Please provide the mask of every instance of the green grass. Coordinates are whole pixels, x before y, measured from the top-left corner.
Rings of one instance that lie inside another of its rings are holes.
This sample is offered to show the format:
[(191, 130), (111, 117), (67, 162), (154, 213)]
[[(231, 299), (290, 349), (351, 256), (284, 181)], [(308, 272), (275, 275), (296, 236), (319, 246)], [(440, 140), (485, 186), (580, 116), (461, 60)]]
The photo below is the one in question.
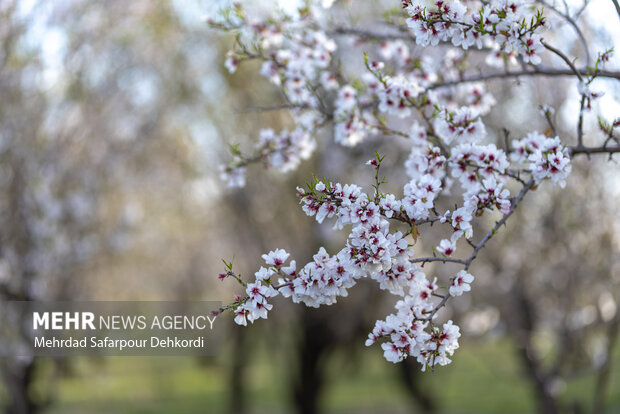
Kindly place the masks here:
[[(232, 395), (228, 388), (230, 355), (225, 352), (219, 357), (200, 361), (191, 357), (113, 357), (94, 359), (75, 357), (71, 375), (55, 379), (49, 369), (42, 369), (37, 389), (48, 389), (52, 385), (55, 402), (45, 414), (73, 414), (220, 413), (227, 412), (228, 403)], [(529, 384), (524, 380), (510, 342), (504, 341), (463, 343), (456, 354), (452, 365), (419, 375), (421, 386), (436, 396), (441, 394), (441, 412), (446, 414), (531, 413), (535, 408)], [(400, 378), (400, 367), (383, 360), (379, 347), (359, 348), (353, 358), (350, 351), (338, 351), (331, 354), (325, 362), (329, 382), (322, 396), (321, 406), (326, 413), (404, 413), (412, 411), (412, 402)], [(291, 376), (286, 354), (275, 352), (265, 344), (261, 344), (246, 366), (247, 401), (252, 413), (289, 413), (291, 409), (288, 389)], [(584, 407), (589, 408), (594, 381), (587, 376), (566, 384), (564, 394), (569, 402), (577, 398), (584, 400)], [(620, 412), (620, 348), (616, 354), (609, 390), (608, 413)]]
[[(528, 387), (521, 377), (508, 343), (487, 344), (462, 348), (456, 353), (453, 364), (447, 367), (439, 367), (433, 372), (420, 373), (418, 377), (422, 387), (432, 395), (441, 395), (441, 410), (446, 413), (473, 414), (494, 413), (501, 412), (506, 414), (532, 412), (533, 408)], [(364, 360), (364, 369), (349, 376), (341, 375), (336, 377), (334, 386), (326, 396), (326, 407), (335, 412), (345, 412), (352, 409), (356, 412), (368, 411), (368, 406), (389, 407), (389, 412), (411, 412), (411, 401), (403, 384), (399, 379), (399, 367), (383, 360), (378, 350), (369, 349)]]

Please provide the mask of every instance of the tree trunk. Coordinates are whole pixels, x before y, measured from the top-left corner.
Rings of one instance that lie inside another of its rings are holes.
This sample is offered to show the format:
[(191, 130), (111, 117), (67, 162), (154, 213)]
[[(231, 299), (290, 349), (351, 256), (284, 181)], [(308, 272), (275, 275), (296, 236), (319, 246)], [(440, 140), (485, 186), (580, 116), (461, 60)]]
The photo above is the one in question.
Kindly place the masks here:
[(326, 327), (326, 323), (316, 310), (305, 308), (302, 310), (301, 323), (302, 331), (300, 337), (299, 353), (298, 357), (299, 365), (299, 370), (298, 381), (295, 385), (293, 391), (296, 410), (299, 414), (316, 414), (320, 411), (318, 406), (320, 393), (324, 383), (324, 368), (321, 363), (321, 359), (327, 350), (332, 341), (330, 330)]
[(33, 379), (35, 364), (33, 360), (24, 364), (19, 362), (15, 363), (8, 362), (3, 368), (3, 373), (4, 379), (9, 395), (9, 404), (6, 408), (6, 414), (33, 414), (38, 411), (38, 407), (29, 392), (30, 386)]
[[(420, 376), (420, 367), (416, 360), (412, 358), (408, 358), (401, 362), (399, 367), (401, 371), (403, 381), (409, 394), (418, 408), (425, 413), (434, 413), (437, 409), (434, 398), (427, 391), (422, 389), (419, 382)], [(413, 411), (418, 413), (418, 410)]]
[(515, 331), (516, 341), (518, 345), (518, 354), (523, 362), (524, 367), (532, 385), (537, 399), (538, 411), (541, 414), (558, 414), (559, 410), (556, 398), (552, 394), (550, 387), (550, 376), (546, 373), (540, 363), (539, 359), (535, 354), (532, 344), (532, 336), (535, 326), (536, 316), (534, 307), (526, 292), (524, 287), (517, 283), (513, 291), (518, 311), (518, 324)]
[(246, 338), (244, 327), (238, 326), (233, 326), (233, 343), (234, 349), (230, 380), (230, 391), (229, 410), (231, 414), (240, 414), (244, 413), (246, 408), (244, 372), (247, 360), (245, 345), (245, 336)]

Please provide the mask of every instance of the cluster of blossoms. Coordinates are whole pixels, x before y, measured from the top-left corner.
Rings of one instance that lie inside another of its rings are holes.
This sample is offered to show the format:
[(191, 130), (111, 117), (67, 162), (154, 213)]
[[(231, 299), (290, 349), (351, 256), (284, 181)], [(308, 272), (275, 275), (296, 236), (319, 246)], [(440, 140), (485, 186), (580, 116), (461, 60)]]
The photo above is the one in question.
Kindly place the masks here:
[(477, 142), (486, 135), (486, 130), (479, 116), (469, 107), (462, 107), (453, 112), (449, 112), (445, 110), (440, 112), (435, 119), (435, 123), (434, 127), (437, 134), (446, 144), (450, 145), (453, 141), (463, 143)]
[(371, 126), (372, 121), (369, 117), (367, 112), (360, 110), (357, 98), (357, 90), (348, 84), (339, 89), (337, 99), (335, 100), (334, 121), (335, 119), (334, 132), (335, 141), (340, 144), (346, 146), (354, 146), (362, 142), (367, 135), (375, 129)]
[(443, 166), (447, 159), (443, 156), (439, 147), (434, 147), (428, 146), (423, 149), (415, 148), (412, 150), (408, 159), (405, 163), (405, 167), (408, 175), (411, 179), (416, 180), (425, 175), (441, 179), (444, 174)]
[(466, 6), (459, 1), (431, 0), (405, 0), (403, 5), (409, 16), (407, 24), (414, 34), (417, 44), (424, 46), (437, 45), (441, 42), (450, 42), (455, 46), (467, 49), (474, 46), (480, 49), (484, 46), (493, 47), (506, 53), (514, 52), (522, 56), (526, 63), (537, 64), (541, 63), (540, 52), (542, 45), (540, 36), (537, 32), (546, 25), (545, 19), (539, 11), (534, 16), (526, 3), (521, 0), (508, 1), (502, 0), (494, 0), (483, 4), (478, 10), (468, 10)]
[(504, 215), (510, 210), (509, 191), (502, 189), (506, 180), (506, 173), (510, 164), (504, 151), (497, 148), (494, 144), (486, 145), (464, 144), (453, 148), (451, 152), (450, 163), (452, 167), (451, 176), (458, 179), (464, 191), (463, 198), (466, 205), (476, 206), (476, 211), (497, 207)]
[[(292, 131), (284, 130), (277, 134), (271, 129), (262, 129), (259, 133), (259, 141), (256, 146), (257, 153), (256, 158), (259, 159), (268, 167), (277, 169), (284, 173), (296, 169), (300, 162), (309, 158), (316, 147), (316, 142), (309, 129), (301, 126)], [(245, 185), (245, 178), (246, 164), (248, 160), (243, 158), (236, 148), (234, 149), (235, 157), (229, 166), (223, 167), (221, 173), (222, 179), (228, 183), (230, 187), (237, 187)]]
[(467, 107), (471, 108), (476, 113), (480, 115), (485, 115), (489, 113), (491, 109), (496, 103), (495, 98), (490, 94), (486, 92), (484, 84), (476, 82), (475, 83), (460, 85), (457, 89), (457, 94)]
[(566, 184), (565, 181), (571, 171), (570, 159), (568, 149), (563, 146), (559, 137), (549, 138), (537, 132), (532, 132), (524, 138), (520, 140), (515, 140), (511, 143), (516, 150), (511, 154), (511, 158), (521, 163), (527, 163), (529, 169), (536, 183), (539, 183), (546, 179), (551, 179), (552, 182), (558, 184), (563, 188)]
[[(351, 230), (344, 248), (331, 257), (322, 247), (308, 264), (298, 270), (295, 261), (287, 262), (289, 254), (280, 248), (263, 256), (267, 267), (261, 267), (255, 274), (254, 282), (245, 284), (246, 295), (232, 304), (236, 322), (244, 325), (259, 318), (265, 318), (272, 305), (267, 301), (278, 294), (311, 307), (334, 304), (338, 297), (345, 296), (358, 279), (368, 277), (376, 281), (380, 288), (403, 298), (397, 305), (397, 313), (378, 323), (370, 336), (373, 342), (379, 339), (387, 341), (382, 345), (386, 359), (396, 362), (407, 356), (414, 356), (425, 366), (439, 364), (444, 365), (458, 345), (458, 328), (450, 321), (441, 328), (434, 325), (439, 287), (434, 279), (430, 281), (421, 269), (412, 263), (414, 251), (401, 231), (391, 231), (390, 218), (412, 223), (428, 218), (435, 196), (441, 188), (440, 180), (424, 174), (419, 180), (413, 180), (405, 186), (403, 199), (399, 199), (393, 194), (376, 194), (371, 198), (358, 186), (318, 181), (306, 190), (299, 188), (298, 193), (304, 211), (321, 223), (326, 219), (332, 219), (337, 230), (351, 225)], [(468, 290), (474, 277), (462, 270), (453, 279), (448, 295), (457, 296)], [(373, 160), (370, 164), (378, 166), (380, 161)]]
[[(277, 169), (284, 173), (296, 169), (302, 160), (309, 159), (316, 147), (316, 141), (313, 134), (313, 120), (308, 117), (301, 117), (301, 121), (307, 121), (301, 124), (293, 131), (283, 130), (278, 134), (270, 128), (259, 130), (259, 140), (256, 146), (255, 160), (263, 162), (266, 167)], [(221, 168), (221, 179), (228, 183), (229, 187), (241, 187), (245, 185), (246, 165), (254, 159), (244, 158), (236, 147), (232, 147), (234, 156), (229, 165)]]
[(270, 167), (278, 169), (285, 172), (295, 169), (301, 160), (308, 159), (315, 149), (316, 143), (312, 135), (306, 130), (302, 128), (298, 128), (289, 133), (286, 129), (277, 135), (272, 129), (264, 129), (260, 131), (258, 147), (263, 159)]
[[(240, 62), (244, 60), (258, 58), (263, 60), (260, 73), (274, 84), (283, 88), (288, 99), (294, 104), (315, 107), (319, 104), (311, 90), (311, 87), (319, 82), (327, 89), (331, 89), (336, 85), (334, 77), (326, 76), (324, 71), (331, 63), (332, 55), (336, 50), (336, 43), (322, 31), (312, 29), (310, 24), (304, 24), (304, 19), (296, 21), (290, 20), (283, 21), (278, 25), (271, 23), (253, 21), (246, 19), (241, 10), (237, 9), (236, 18), (241, 21), (233, 22), (230, 18), (224, 23), (218, 23), (230, 30), (237, 28), (242, 31), (238, 49), (227, 54), (226, 67), (232, 73), (236, 71)], [(244, 43), (252, 43), (257, 45), (257, 51), (249, 51)]]
[(411, 114), (410, 107), (410, 101), (418, 96), (422, 92), (422, 88), (418, 82), (404, 76), (386, 77), (384, 81), (386, 87), (379, 92), (379, 111), (398, 116), (401, 118), (406, 118)]
[[(380, 193), (378, 177), (373, 195), (366, 194), (360, 186), (315, 180), (305, 189), (297, 188), (303, 211), (320, 223), (330, 219), (335, 230), (350, 228), (345, 245), (333, 255), (321, 248), (307, 264), (300, 266), (279, 248), (263, 256), (265, 263), (247, 283), (229, 269), (222, 278), (233, 277), (244, 285), (245, 293), (226, 308), (235, 312), (235, 322), (242, 324), (266, 317), (277, 294), (312, 307), (333, 304), (362, 278), (373, 279), (381, 289), (399, 297), (394, 313), (377, 322), (366, 344), (381, 341), (385, 359), (394, 362), (414, 356), (424, 367), (447, 364), (458, 345), (459, 329), (452, 321), (437, 323), (438, 312), (450, 298), (468, 292), (475, 277), (468, 272), (472, 260), (497, 229), (493, 228), (475, 245), (473, 220), (489, 212), (501, 215), (497, 227), (511, 214), (527, 190), (546, 179), (562, 186), (571, 169), (568, 153), (557, 138), (549, 138), (535, 131), (512, 143), (512, 150), (484, 143), (488, 136), (483, 118), (496, 102), (481, 82), (461, 83), (465, 58), (462, 48), (486, 46), (505, 61), (519, 55), (527, 62), (538, 63), (540, 44), (537, 31), (546, 25), (542, 15), (518, 1), (491, 0), (472, 12), (458, 1), (415, 1), (403, 1), (417, 44), (425, 45), (451, 41), (456, 47), (437, 60), (430, 56), (416, 56), (402, 39), (380, 41), (375, 51), (364, 56), (367, 72), (346, 74), (346, 64), (335, 59), (339, 44), (328, 37), (334, 33), (323, 29), (315, 7), (306, 8), (299, 16), (256, 23), (237, 13), (238, 24), (229, 19), (219, 25), (228, 30), (245, 27), (234, 52), (229, 55), (227, 66), (234, 70), (243, 59), (262, 59), (261, 73), (283, 91), (297, 127), (291, 132), (260, 131), (255, 157), (244, 157), (235, 150), (233, 162), (224, 172), (232, 184), (242, 184), (246, 165), (254, 160), (282, 171), (289, 171), (312, 154), (318, 129), (332, 123), (336, 143), (353, 147), (374, 133), (404, 137), (412, 149), (405, 164), (408, 179), (399, 195)], [(452, 233), (440, 241), (432, 258), (416, 257), (413, 249), (421, 225), (434, 222)], [(465, 267), (442, 284), (427, 276), (417, 264), (445, 260)], [(452, 210), (441, 211), (439, 200), (445, 195), (461, 195), (462, 202)], [(464, 237), (474, 249), (468, 259), (455, 257)], [(521, 191), (511, 198), (507, 184), (521, 184)], [(378, 171), (382, 160), (381, 156), (368, 162)], [(406, 126), (405, 133), (389, 125)], [(438, 89), (437, 81), (447, 83)], [(351, 44), (362, 41), (355, 37)]]
[[(258, 160), (263, 161), (265, 166), (285, 172), (295, 169), (301, 160), (309, 158), (315, 148), (314, 133), (326, 120), (315, 90), (321, 88), (326, 91), (338, 89), (339, 85), (332, 70), (332, 56), (336, 50), (336, 43), (323, 32), (313, 27), (311, 14), (294, 18), (288, 17), (278, 21), (274, 19), (256, 20), (249, 18), (240, 4), (236, 5), (218, 20), (208, 19), (209, 25), (222, 30), (239, 32), (235, 49), (227, 54), (225, 65), (230, 73), (234, 73), (242, 61), (258, 59), (262, 61), (260, 73), (272, 83), (280, 88), (292, 108), (298, 108), (291, 112), (297, 126), (292, 132), (284, 130), (278, 134), (269, 129), (260, 131), (255, 156), (245, 157), (234, 147), (233, 159), (222, 171), (222, 178), (226, 180), (230, 187), (244, 186), (245, 165)], [(351, 145), (356, 144), (355, 139), (351, 139)]]
[[(240, 5), (236, 5), (222, 20), (208, 20), (213, 27), (238, 33), (236, 47), (227, 54), (226, 67), (233, 73), (244, 60), (262, 60), (260, 73), (282, 90), (297, 126), (291, 133), (284, 131), (265, 141), (268, 132), (261, 132), (253, 156), (243, 156), (236, 151), (229, 165), (224, 167), (222, 175), (231, 187), (244, 185), (245, 165), (261, 159), (265, 166), (286, 172), (296, 168), (300, 161), (309, 157), (315, 148), (314, 136), (320, 128), (333, 121), (334, 141), (345, 146), (354, 146), (383, 129), (377, 113), (402, 118), (411, 117), (414, 108), (432, 111), (436, 104), (442, 109), (434, 112), (436, 134), (448, 145), (455, 140), (460, 143), (476, 141), (486, 133), (480, 118), (489, 111), (495, 101), (482, 84), (462, 85), (441, 91), (427, 90), (437, 79), (458, 80), (462, 74), (456, 69), (466, 58), (456, 49), (449, 50), (443, 62), (435, 62), (430, 56), (416, 57), (402, 39), (381, 42), (376, 52), (381, 61), (369, 63), (370, 72), (348, 80), (341, 63), (335, 58), (339, 45), (329, 30), (321, 27), (321, 6), (308, 7), (297, 15), (286, 15), (281, 19), (256, 20), (248, 17)], [(480, 9), (468, 12), (460, 2), (445, 2), (441, 1), (404, 2), (404, 7), (411, 17), (408, 22), (418, 43), (424, 45), (451, 39), (460, 47), (467, 48), (473, 38), (478, 45), (500, 50), (503, 55), (520, 55), (527, 61), (537, 62), (539, 45), (535, 32), (545, 26), (545, 20), (539, 12), (533, 11), (520, 1), (509, 2), (497, 1), (481, 5)], [(383, 74), (388, 65), (392, 73)], [(333, 107), (325, 103), (331, 100)]]
[[(381, 346), (384, 352), (384, 356), (389, 362), (397, 363), (410, 356), (416, 358), (424, 371), (427, 366), (445, 365), (451, 362), (449, 358), (459, 346), (458, 341), (460, 334), (459, 327), (449, 321), (441, 326), (428, 329), (429, 322), (420, 314), (420, 300), (415, 296), (408, 296), (396, 303), (396, 313), (390, 315), (384, 320), (377, 321), (373, 330), (369, 335), (365, 345), (369, 346), (375, 343), (380, 339), (386, 339)], [(426, 286), (423, 280), (415, 280), (416, 285), (422, 284), (422, 292), (429, 292), (433, 286)]]

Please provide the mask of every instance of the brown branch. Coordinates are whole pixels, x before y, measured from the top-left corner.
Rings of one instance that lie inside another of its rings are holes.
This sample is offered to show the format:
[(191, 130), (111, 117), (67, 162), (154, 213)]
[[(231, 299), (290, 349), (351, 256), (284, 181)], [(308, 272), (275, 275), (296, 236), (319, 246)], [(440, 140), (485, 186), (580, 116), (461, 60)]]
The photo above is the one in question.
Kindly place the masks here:
[(562, 52), (558, 49), (547, 44), (545, 41), (541, 40), (541, 43), (544, 47), (558, 56), (570, 67), (574, 74), (578, 77), (580, 81), (583, 81), (583, 79), (580, 72), (574, 65), (572, 61)]
[(577, 127), (577, 148), (582, 148), (583, 146), (583, 122), (585, 107), (586, 99), (586, 95), (582, 94), (580, 102), (580, 107), (578, 120)]
[(532, 179), (526, 183), (521, 190), (511, 201), (511, 207), (508, 213), (505, 214), (485, 236), (476, 246), (470, 256), (467, 260), (468, 264), (464, 267), (466, 271), (476, 257), (478, 253), (493, 236), (499, 229), (515, 211), (517, 206), (522, 200), (527, 192), (534, 186), (534, 180)]
[(572, 156), (579, 154), (614, 154), (620, 152), (620, 145), (616, 146), (610, 147), (603, 146), (599, 147), (578, 147), (580, 146), (568, 147), (568, 148)]
[(609, 386), (611, 372), (611, 368), (613, 361), (613, 356), (619, 333), (620, 319), (620, 312), (610, 323), (607, 335), (607, 342), (606, 357), (604, 362), (600, 368), (596, 381), (595, 396), (594, 394), (592, 414), (598, 414), (603, 412), (605, 399), (605, 395)]
[(347, 35), (356, 36), (365, 40), (377, 40), (381, 41), (396, 40), (413, 40), (412, 34), (406, 33), (379, 33), (357, 28), (345, 27), (339, 27), (329, 32), (329, 34), (343, 35)]
[[(552, 77), (575, 76), (575, 72), (571, 70), (565, 69), (550, 68), (542, 66), (536, 66), (531, 70), (520, 70), (492, 73), (462, 78), (462, 79), (437, 83), (425, 88), (428, 90), (437, 89), (437, 88), (453, 86), (465, 83), (470, 83), (489, 80), (512, 78), (524, 76), (537, 76)], [(620, 80), (620, 72), (608, 71), (600, 71), (597, 75), (598, 77), (602, 77)], [(586, 69), (577, 69), (577, 73), (580, 75), (588, 75), (589, 71)]]
[(619, 5), (618, 0), (612, 0), (612, 1), (614, 5), (619, 18), (620, 18), (620, 3)]
[[(587, 41), (583, 32), (579, 26), (575, 21), (569, 14), (568, 7), (565, 14), (559, 10), (552, 5), (546, 2), (541, 0), (540, 3), (553, 11), (563, 18), (574, 30), (581, 42), (586, 56), (586, 65), (590, 66), (591, 57)], [(611, 1), (617, 1), (613, 0)]]
[[(471, 264), (479, 252), (496, 233), (502, 225), (504, 225), (508, 219), (514, 212), (519, 203), (522, 201), (525, 195), (534, 185), (534, 180), (532, 179), (526, 183), (521, 190), (511, 201), (511, 207), (508, 213), (505, 214), (501, 219), (497, 221), (493, 227), (475, 247), (469, 257), (465, 260), (457, 262), (464, 265), (464, 269), (468, 270)], [(434, 316), (447, 302), (451, 296), (448, 294), (439, 302), (423, 321), (431, 321)], [(429, 260), (433, 262), (438, 260)], [(454, 259), (450, 261), (456, 262)]]
[(438, 257), (435, 256), (431, 257), (425, 257), (413, 259), (410, 260), (411, 263), (417, 263), (438, 262), (442, 262), (445, 264), (446, 262), (462, 264), (462, 265), (466, 265), (467, 263), (466, 259), (462, 259), (447, 257)]
[(241, 108), (236, 111), (240, 113), (255, 112), (265, 112), (285, 110), (303, 109), (307, 109), (318, 110), (317, 108), (307, 105), (297, 104), (288, 103), (288, 104), (271, 105), (263, 106), (253, 106)]

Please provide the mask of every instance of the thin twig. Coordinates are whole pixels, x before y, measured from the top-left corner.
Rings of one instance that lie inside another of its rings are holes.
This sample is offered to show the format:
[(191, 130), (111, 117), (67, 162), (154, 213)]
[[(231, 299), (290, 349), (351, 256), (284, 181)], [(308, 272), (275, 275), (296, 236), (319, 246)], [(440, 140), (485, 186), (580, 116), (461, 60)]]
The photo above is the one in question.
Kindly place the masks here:
[(596, 381), (596, 385), (594, 394), (592, 413), (597, 414), (602, 413), (603, 411), (605, 400), (605, 395), (608, 389), (612, 370), (613, 356), (619, 333), (620, 319), (620, 313), (615, 316), (610, 323), (607, 334), (607, 345), (605, 359), (599, 370)]
[(583, 118), (585, 107), (586, 98), (585, 94), (582, 94), (580, 104), (579, 116), (577, 126), (577, 148), (582, 148), (583, 146)]
[(241, 108), (236, 111), (240, 113), (255, 112), (265, 112), (285, 110), (300, 109), (312, 109), (317, 110), (317, 108), (308, 105), (294, 104), (289, 104), (272, 105), (264, 106), (253, 106)]
[(466, 265), (467, 261), (463, 259), (454, 258), (448, 257), (437, 257), (433, 256), (435, 257), (426, 257), (418, 258), (410, 260), (411, 263), (418, 263), (437, 262), (441, 262), (446, 263), (446, 262), (462, 264), (462, 265)]
[(620, 5), (617, 0), (612, 0), (613, 3), (615, 7), (617, 13), (620, 19)]
[[(536, 66), (531, 70), (509, 71), (477, 75), (456, 80), (437, 83), (429, 86), (425, 89), (430, 90), (445, 87), (453, 86), (465, 83), (470, 83), (495, 79), (499, 79), (514, 78), (524, 76), (542, 76), (551, 77), (574, 76), (575, 72), (572, 70), (559, 69), (540, 66)], [(610, 78), (620, 80), (620, 72), (606, 71), (600, 71), (596, 76), (601, 77)], [(588, 75), (588, 69), (576, 69), (579, 75)]]
[(561, 58), (570, 67), (574, 74), (578, 77), (580, 81), (583, 81), (583, 79), (580, 72), (575, 66), (571, 60), (562, 52), (560, 50), (553, 47), (546, 43), (545, 41), (541, 40), (541, 43), (544, 47), (552, 52)]
[[(508, 219), (514, 212), (517, 206), (523, 199), (525, 195), (534, 185), (534, 180), (532, 179), (526, 183), (521, 190), (512, 200), (510, 210), (503, 216), (474, 248), (469, 257), (465, 260), (456, 261), (456, 260), (450, 260), (464, 265), (464, 269), (468, 270), (471, 264), (477, 256), (479, 252), (496, 233), (502, 225), (504, 225)], [(436, 313), (445, 305), (451, 296), (452, 295), (446, 295), (440, 302), (428, 315), (423, 321), (431, 321)]]
[(544, 108), (543, 109), (543, 113), (548, 124), (551, 129), (551, 132), (553, 136), (557, 136), (557, 134), (555, 126), (551, 117), (550, 111), (549, 111)]
[[(565, 3), (566, 10), (565, 14), (545, 1), (539, 2), (546, 7), (550, 9), (559, 15), (574, 29), (580, 40), (584, 49), (586, 57), (586, 66), (590, 66), (591, 58), (587, 41), (580, 27), (575, 21), (569, 14), (569, 10), (567, 4)], [(613, 0), (611, 1), (617, 1)]]
[(575, 146), (573, 147), (568, 147), (569, 150), (572, 156), (579, 154), (614, 154), (620, 152), (620, 146), (608, 147), (604, 146), (598, 147), (586, 147), (582, 146), (582, 147)]
[(363, 29), (347, 27), (339, 27), (329, 32), (329, 34), (342, 35), (349, 35), (356, 36), (365, 40), (377, 40), (381, 41), (396, 40), (414, 40), (410, 33), (382, 33), (374, 32)]

